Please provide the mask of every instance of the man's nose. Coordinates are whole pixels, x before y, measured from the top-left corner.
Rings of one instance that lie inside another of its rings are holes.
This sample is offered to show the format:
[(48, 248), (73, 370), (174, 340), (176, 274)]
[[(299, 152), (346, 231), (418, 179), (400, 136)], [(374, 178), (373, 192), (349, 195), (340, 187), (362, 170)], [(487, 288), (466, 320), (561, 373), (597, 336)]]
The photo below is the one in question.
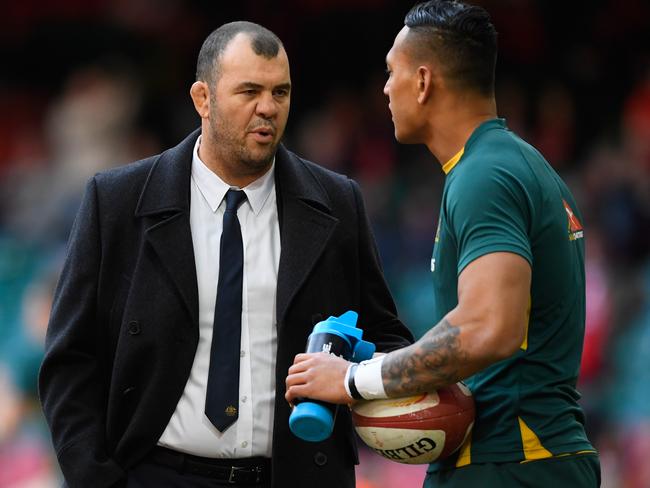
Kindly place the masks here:
[(256, 108), (256, 114), (264, 118), (272, 118), (277, 114), (278, 110), (278, 103), (270, 92), (263, 92), (260, 96)]

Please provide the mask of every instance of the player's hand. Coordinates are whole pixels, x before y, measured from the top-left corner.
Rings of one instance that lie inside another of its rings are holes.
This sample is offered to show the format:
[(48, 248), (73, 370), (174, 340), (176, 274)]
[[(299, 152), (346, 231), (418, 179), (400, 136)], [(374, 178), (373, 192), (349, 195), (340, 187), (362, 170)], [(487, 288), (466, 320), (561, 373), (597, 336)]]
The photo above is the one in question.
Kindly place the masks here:
[(292, 405), (295, 398), (306, 398), (338, 404), (349, 404), (354, 400), (347, 394), (344, 384), (345, 376), (350, 363), (342, 358), (323, 352), (319, 353), (305, 353), (296, 355), (293, 365), (289, 368), (286, 383), (286, 391), (285, 398)]

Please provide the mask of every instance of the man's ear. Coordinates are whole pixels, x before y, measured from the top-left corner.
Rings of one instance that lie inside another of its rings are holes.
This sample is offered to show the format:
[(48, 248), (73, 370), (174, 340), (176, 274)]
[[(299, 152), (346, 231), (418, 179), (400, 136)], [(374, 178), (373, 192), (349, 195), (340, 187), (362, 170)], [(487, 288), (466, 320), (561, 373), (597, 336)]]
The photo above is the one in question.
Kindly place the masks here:
[(432, 94), (434, 90), (434, 75), (430, 67), (422, 65), (417, 70), (417, 78), (418, 88), (417, 86), (418, 97), (417, 99), (419, 104), (425, 104)]
[(196, 111), (202, 119), (206, 119), (209, 117), (210, 109), (210, 99), (209, 88), (206, 82), (202, 81), (195, 81), (190, 88), (190, 94)]

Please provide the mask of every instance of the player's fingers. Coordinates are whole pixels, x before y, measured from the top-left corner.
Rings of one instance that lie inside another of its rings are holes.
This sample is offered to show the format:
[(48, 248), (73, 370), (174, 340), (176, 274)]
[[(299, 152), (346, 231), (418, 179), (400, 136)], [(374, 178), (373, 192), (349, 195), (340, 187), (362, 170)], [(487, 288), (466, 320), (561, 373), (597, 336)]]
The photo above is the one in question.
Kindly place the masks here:
[(290, 367), (288, 371), (288, 375), (300, 373), (308, 370), (311, 364), (312, 363), (308, 360), (304, 360), (299, 363), (296, 363), (291, 366)]
[(285, 398), (289, 404), (292, 404), (294, 399), (301, 397), (307, 397), (307, 392), (308, 388), (304, 385), (295, 385), (287, 388), (285, 395)]
[(301, 385), (308, 385), (310, 377), (307, 371), (300, 373), (296, 373), (288, 375), (285, 381), (286, 387), (288, 389), (294, 386)]
[(305, 361), (311, 358), (312, 356), (312, 354), (308, 353), (300, 353), (296, 355), (294, 359), (294, 364), (297, 364)]

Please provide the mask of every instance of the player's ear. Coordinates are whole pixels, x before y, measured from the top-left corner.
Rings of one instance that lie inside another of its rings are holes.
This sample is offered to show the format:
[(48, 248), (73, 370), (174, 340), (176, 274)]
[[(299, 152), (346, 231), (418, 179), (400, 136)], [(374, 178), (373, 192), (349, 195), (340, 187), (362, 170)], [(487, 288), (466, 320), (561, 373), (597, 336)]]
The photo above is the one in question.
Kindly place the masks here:
[(430, 97), (433, 91), (434, 85), (433, 74), (431, 70), (428, 66), (423, 65), (418, 67), (417, 72), (417, 83), (418, 103), (425, 104)]
[(207, 83), (203, 81), (195, 81), (190, 88), (190, 94), (195, 108), (197, 112), (202, 119), (205, 119), (209, 117), (210, 109), (210, 103), (209, 88)]

